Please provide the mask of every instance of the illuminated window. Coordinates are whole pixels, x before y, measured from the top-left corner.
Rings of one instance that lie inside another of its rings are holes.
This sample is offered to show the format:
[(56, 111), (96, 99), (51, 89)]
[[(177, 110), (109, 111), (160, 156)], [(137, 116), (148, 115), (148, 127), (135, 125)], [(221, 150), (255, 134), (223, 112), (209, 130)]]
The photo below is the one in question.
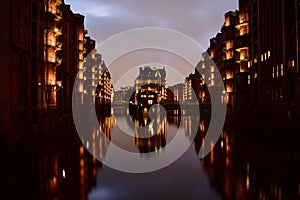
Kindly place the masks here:
[(295, 65), (295, 63), (293, 59), (292, 61), (292, 67), (296, 66)]
[(214, 58), (214, 54), (215, 54), (214, 50), (210, 50), (210, 54), (211, 58)]
[(231, 84), (227, 84), (229, 85), (226, 85), (226, 92), (233, 92), (233, 89)]
[(233, 56), (233, 52), (234, 51), (230, 50), (226, 52), (226, 58), (227, 60), (232, 58)]
[(252, 76), (248, 75), (248, 84), (251, 84), (251, 77)]
[(265, 61), (264, 60), (264, 55), (262, 53), (261, 58), (261, 62)]
[(227, 41), (226, 42), (226, 50), (228, 50), (232, 48), (233, 48), (233, 41), (231, 40)]
[(257, 57), (254, 58), (254, 63), (257, 63), (258, 61)]
[(255, 72), (254, 74), (254, 78), (255, 80), (258, 76), (257, 72)]
[(273, 67), (272, 70), (272, 78), (275, 78), (275, 67)]
[(79, 50), (83, 50), (83, 43), (81, 42), (79, 42), (78, 47)]
[(84, 40), (83, 36), (84, 38), (83, 30), (79, 30), (78, 33), (78, 40), (83, 41)]
[(271, 54), (270, 50), (269, 52), (268, 50), (268, 58), (270, 58)]
[(241, 73), (246, 71), (245, 66), (241, 64), (239, 65), (240, 71)]
[(56, 58), (55, 52), (54, 49), (50, 48), (49, 48), (47, 52), (48, 53), (47, 60), (49, 62), (55, 62)]
[(276, 71), (276, 77), (279, 77), (279, 66), (277, 64)]
[(265, 53), (264, 56), (264, 60), (267, 60), (267, 53)]
[(281, 64), (280, 69), (280, 76), (283, 76), (284, 74), (284, 68), (283, 64)]
[(81, 69), (78, 73), (79, 75), (79, 79), (83, 79), (83, 71)]
[(226, 15), (225, 22), (225, 26), (230, 26), (230, 15), (228, 15), (227, 17)]

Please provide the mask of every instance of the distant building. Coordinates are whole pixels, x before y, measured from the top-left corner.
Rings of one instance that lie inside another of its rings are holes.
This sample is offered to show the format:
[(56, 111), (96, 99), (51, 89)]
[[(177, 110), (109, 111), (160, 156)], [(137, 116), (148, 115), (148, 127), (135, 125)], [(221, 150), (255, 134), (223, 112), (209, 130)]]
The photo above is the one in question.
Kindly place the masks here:
[(114, 91), (113, 103), (118, 104), (129, 104), (129, 101), (131, 96), (135, 90), (133, 87), (129, 86), (125, 87), (122, 87), (118, 90)]
[(184, 89), (185, 85), (184, 83), (180, 83), (172, 86), (167, 87), (172, 91), (173, 91), (173, 95), (174, 99), (175, 102), (179, 102), (183, 101), (184, 97)]
[(150, 107), (150, 106), (155, 104), (159, 104), (165, 101), (167, 96), (166, 91), (166, 73), (165, 68), (161, 69), (153, 68), (147, 66), (143, 68), (140, 68), (139, 75), (136, 79), (135, 82), (135, 90), (134, 99), (132, 99), (133, 104), (143, 107)]

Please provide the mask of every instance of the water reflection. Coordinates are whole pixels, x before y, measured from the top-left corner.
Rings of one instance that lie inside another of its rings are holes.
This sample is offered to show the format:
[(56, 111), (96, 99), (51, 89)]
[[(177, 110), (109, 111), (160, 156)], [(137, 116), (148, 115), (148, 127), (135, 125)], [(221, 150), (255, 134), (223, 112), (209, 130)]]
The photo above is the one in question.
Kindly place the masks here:
[[(101, 158), (105, 156), (110, 141), (127, 150), (143, 153), (156, 151), (158, 156), (160, 152), (173, 139), (181, 123), (187, 138), (191, 139), (193, 131), (197, 131), (193, 146), (177, 161), (171, 165), (159, 171), (146, 174), (128, 174), (119, 172), (102, 165), (86, 150), (72, 127), (54, 132), (47, 135), (39, 135), (29, 140), (16, 143), (8, 147), (1, 147), (1, 156), (0, 169), (3, 180), (4, 189), (1, 194), (1, 199), (88, 199), (146, 199), (300, 199), (300, 154), (298, 148), (298, 136), (289, 135), (291, 139), (285, 139), (273, 129), (271, 134), (262, 126), (252, 124), (252, 127), (238, 126), (226, 126), (212, 152), (205, 159), (199, 160), (197, 156), (202, 146), (209, 123), (208, 118), (192, 116), (187, 113), (180, 115), (159, 116), (159, 120), (154, 123), (147, 129), (139, 129), (134, 125), (143, 126), (152, 124), (150, 114), (142, 117), (125, 117), (128, 111), (123, 109), (114, 109), (113, 115), (99, 118), (99, 127), (90, 127), (86, 130), (90, 133), (83, 141), (90, 150)], [(117, 121), (133, 133), (133, 137), (126, 135), (117, 125)], [(282, 134), (289, 134), (291, 130), (280, 130)], [(140, 138), (141, 135), (149, 135), (149, 138)], [(132, 125), (127, 121), (133, 120)]]
[[(165, 147), (166, 143), (166, 116), (161, 113), (160, 107), (159, 107), (152, 109), (152, 116), (148, 112), (146, 115), (140, 116), (131, 116), (134, 121), (135, 127), (134, 126), (135, 138), (135, 144), (137, 148), (138, 148), (140, 153), (147, 153), (155, 151), (155, 152), (159, 152), (161, 148)], [(147, 126), (147, 128), (143, 128), (141, 129), (138, 127), (144, 127), (142, 126)]]
[(96, 175), (97, 171), (102, 165), (89, 154), (84, 148), (75, 132), (75, 128), (69, 128), (49, 133), (49, 135), (40, 135), (25, 141), (19, 141), (10, 146), (5, 147), (5, 149), (1, 149), (1, 158), (0, 169), (3, 182), (0, 198), (5, 199), (85, 199), (88, 192), (96, 182)]
[[(221, 194), (223, 199), (300, 199), (300, 191), (299, 187), (300, 177), (299, 169), (300, 165), (300, 153), (292, 147), (293, 141), (289, 138), (284, 138), (279, 136), (277, 130), (273, 130), (272, 136), (265, 132), (267, 130), (264, 126), (252, 124), (250, 127), (244, 124), (240, 126), (229, 126), (225, 127), (221, 136), (216, 146), (206, 158), (201, 161), (202, 165), (208, 173), (210, 184)], [(204, 121), (204, 129), (200, 129), (203, 133), (196, 136), (195, 143), (196, 152), (198, 152), (203, 139), (200, 135), (205, 134), (205, 129), (207, 126)], [(285, 129), (286, 132), (293, 132), (294, 130)], [(298, 139), (298, 136), (293, 137)]]

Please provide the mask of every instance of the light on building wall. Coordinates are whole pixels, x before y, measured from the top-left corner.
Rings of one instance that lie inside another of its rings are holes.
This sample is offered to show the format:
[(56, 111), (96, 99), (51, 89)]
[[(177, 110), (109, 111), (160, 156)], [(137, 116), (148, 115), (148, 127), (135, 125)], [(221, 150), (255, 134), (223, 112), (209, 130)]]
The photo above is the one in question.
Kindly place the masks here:
[(55, 80), (51, 79), (50, 81), (50, 85), (53, 85), (54, 87), (55, 83)]
[(225, 21), (225, 26), (230, 26), (230, 16), (226, 16)]
[(59, 32), (59, 29), (58, 28), (54, 28), (54, 32), (57, 33)]
[(233, 92), (232, 86), (231, 85), (227, 85), (226, 90), (226, 92), (230, 93), (228, 92)]
[(256, 64), (258, 61), (257, 57), (254, 58), (254, 63)]
[(62, 88), (62, 81), (57, 81), (56, 84), (58, 87)]

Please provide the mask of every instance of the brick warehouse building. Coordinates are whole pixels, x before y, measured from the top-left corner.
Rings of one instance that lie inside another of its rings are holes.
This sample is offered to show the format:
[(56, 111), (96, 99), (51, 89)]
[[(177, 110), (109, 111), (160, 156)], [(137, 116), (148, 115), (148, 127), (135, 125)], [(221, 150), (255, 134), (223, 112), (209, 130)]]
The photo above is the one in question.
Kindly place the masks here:
[[(216, 64), (221, 74), (224, 81), (227, 105), (238, 116), (250, 117), (255, 116), (271, 116), (285, 121), (300, 122), (300, 91), (299, 86), (300, 82), (299, 69), (299, 39), (298, 22), (299, 16), (298, 9), (300, 4), (295, 0), (255, 1), (239, 0), (239, 11), (229, 12), (225, 14), (225, 21), (220, 33), (210, 40), (210, 45), (207, 52)], [(195, 88), (198, 98), (206, 92), (204, 87)], [(200, 61), (197, 67), (203, 67), (203, 62)], [(194, 82), (199, 82), (199, 77), (195, 76)]]
[(4, 2), (1, 8), (2, 29), (0, 42), (1, 50), (1, 66), (0, 70), (1, 77), (2, 93), (0, 99), (0, 130), (1, 136), (5, 136), (12, 135), (18, 138), (25, 136), (26, 134), (47, 131), (72, 120), (71, 106), (72, 100), (72, 92), (73, 86), (78, 70), (86, 70), (83, 66), (84, 59), (95, 46), (95, 41), (86, 36), (87, 32), (84, 28), (84, 16), (71, 12), (70, 5), (66, 5), (62, 0), (53, 0), (39, 1), (35, 0), (21, 1), (12, 0)]
[(298, 12), (299, 4), (299, 0), (268, 0), (264, 1), (254, 0), (239, 0), (240, 10), (240, 21), (244, 19), (245, 23), (249, 25), (249, 35), (250, 40), (247, 39), (249, 43), (249, 59), (248, 63), (251, 100), (253, 110), (262, 116), (267, 115), (277, 116), (282, 119), (294, 121), (296, 116), (298, 122), (300, 118), (299, 69), (299, 63), (298, 59), (299, 55), (298, 26), (299, 16)]

